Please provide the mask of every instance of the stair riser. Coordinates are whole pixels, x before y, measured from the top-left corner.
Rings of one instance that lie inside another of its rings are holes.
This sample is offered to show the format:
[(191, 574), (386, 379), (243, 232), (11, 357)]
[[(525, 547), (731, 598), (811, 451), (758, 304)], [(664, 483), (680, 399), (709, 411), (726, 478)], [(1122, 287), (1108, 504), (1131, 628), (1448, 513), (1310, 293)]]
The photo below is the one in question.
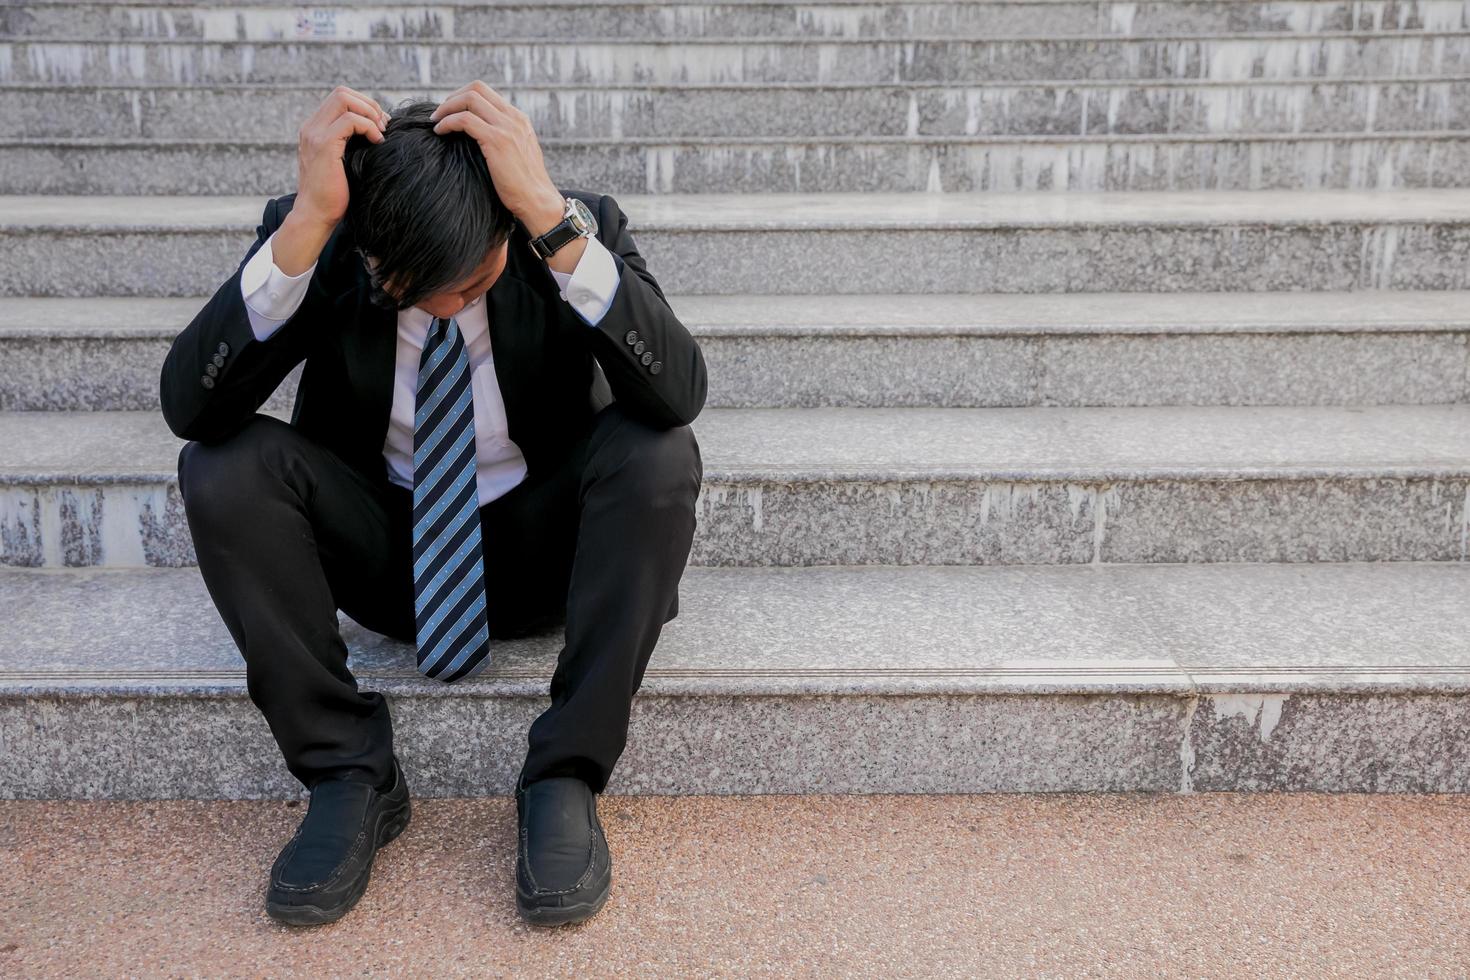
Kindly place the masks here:
[[(711, 375), (706, 407), (919, 406), (946, 407), (1028, 406), (1436, 404), (1470, 402), (1470, 334), (1458, 333), (1167, 335), (1016, 337), (734, 337), (705, 335), (694, 328)], [(8, 366), (0, 381), (0, 410), (158, 410), (158, 370), (172, 339), (0, 339), (0, 361)], [(262, 407), (290, 414), (300, 373), (298, 365)]]
[[(1033, 694), (959, 696), (663, 697), (651, 692), (635, 697), (627, 746), (607, 788), (613, 794), (1300, 791), (1454, 793), (1470, 792), (1470, 760), (1462, 733), (1470, 724), (1470, 698), (1452, 694), (1313, 695)], [(127, 696), (45, 695), (0, 698), (0, 737), (11, 763), (0, 774), (0, 798), (279, 798), (300, 795), (301, 787), (286, 771), (263, 719), (235, 681), (214, 697), (137, 691)], [(545, 706), (545, 697), (391, 695), (397, 749), (415, 796), (476, 796), (510, 791), (524, 754), (526, 728)]]
[[(943, 230), (648, 230), (638, 234), (639, 248), (666, 292), (723, 294), (1014, 293), (1349, 290), (1354, 289), (1462, 289), (1470, 287), (1470, 221), (1248, 225), (1086, 225)], [(240, 264), (250, 235), (242, 230), (73, 233), (39, 229), (0, 229), (0, 296), (211, 296)]]
[[(794, 145), (790, 147), (592, 145), (546, 148), (547, 165), (567, 186), (594, 187), (613, 194), (690, 193), (990, 191), (1120, 191), (1316, 189), (1373, 190), (1470, 187), (1470, 135), (1419, 139), (1337, 139), (1110, 141), (944, 145)], [(295, 149), (224, 146), (147, 148), (0, 147), (0, 194), (128, 194), (275, 195), (297, 183)]]
[(1222, 38), (962, 40), (831, 42), (731, 42), (694, 44), (547, 42), (530, 51), (526, 44), (377, 42), (311, 43), (274, 42), (240, 43), (141, 41), (132, 43), (23, 41), (0, 43), (0, 82), (197, 84), (236, 82), (322, 83), (323, 79), (351, 78), (359, 86), (458, 86), (477, 77), (503, 84), (725, 82), (877, 82), (1007, 80), (1162, 78), (1234, 81), (1254, 78), (1383, 77), (1470, 72), (1470, 34), (1435, 35)]
[[(1096, 562), (1185, 562), (1462, 561), (1470, 559), (1470, 478), (1410, 477), (1133, 479), (1092, 482), (887, 479), (800, 482), (779, 478), (730, 478), (708, 466), (696, 507), (697, 525), (689, 564), (725, 566), (783, 566), (825, 564), (1066, 564)], [(197, 561), (176, 479), (83, 485), (12, 477), (0, 489), (0, 565), (28, 567), (192, 566)]]
[[(500, 93), (530, 116), (541, 139), (608, 139), (658, 142), (678, 138), (787, 138), (801, 146), (828, 137), (994, 136), (1144, 134), (1354, 133), (1459, 130), (1470, 128), (1470, 80), (1394, 82), (1190, 85), (1107, 85), (1067, 83), (1021, 86), (879, 87), (651, 90), (499, 88)], [(31, 139), (269, 140), (269, 153), (296, 146), (295, 131), (317, 108), (323, 93), (316, 89), (64, 88), (11, 88), (0, 93), (0, 134)], [(368, 92), (389, 108), (413, 100), (439, 101), (448, 90)]]
[(715, 7), (611, 4), (490, 6), (313, 7), (308, 14), (283, 5), (177, 8), (102, 4), (46, 5), (0, 8), (0, 33), (33, 36), (132, 38), (194, 37), (213, 40), (548, 37), (552, 38), (762, 36), (805, 38), (965, 34), (988, 36), (1085, 33), (1132, 34), (1219, 32), (1384, 30), (1456, 30), (1470, 25), (1470, 13), (1462, 0), (1416, 2), (1112, 3), (1102, 2), (871, 4), (737, 4)]

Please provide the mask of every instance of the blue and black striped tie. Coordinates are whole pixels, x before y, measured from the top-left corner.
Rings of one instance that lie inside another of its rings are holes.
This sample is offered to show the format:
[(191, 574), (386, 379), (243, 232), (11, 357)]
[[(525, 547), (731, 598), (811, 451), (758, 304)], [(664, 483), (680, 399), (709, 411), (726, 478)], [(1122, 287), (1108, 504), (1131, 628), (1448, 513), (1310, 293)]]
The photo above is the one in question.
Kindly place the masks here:
[(417, 385), (414, 438), (413, 545), (418, 670), (428, 676), (448, 683), (478, 672), (489, 663), (489, 641), (476, 470), (475, 436), (470, 367), (464, 343), (455, 319), (434, 318), (422, 349)]

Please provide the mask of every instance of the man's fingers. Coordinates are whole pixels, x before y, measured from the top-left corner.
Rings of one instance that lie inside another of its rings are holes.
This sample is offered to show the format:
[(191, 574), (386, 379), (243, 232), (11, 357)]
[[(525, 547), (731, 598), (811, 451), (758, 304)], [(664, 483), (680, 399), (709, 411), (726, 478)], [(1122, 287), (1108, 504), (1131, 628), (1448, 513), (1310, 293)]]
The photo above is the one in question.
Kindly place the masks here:
[(478, 79), (467, 86), (495, 107), (509, 116), (519, 111), (516, 107), (511, 104), (506, 98), (486, 83)]
[(307, 123), (303, 126), (303, 130), (318, 127), (327, 127), (336, 121), (344, 111), (355, 111), (385, 127), (389, 116), (374, 100), (345, 86), (338, 86), (330, 93)]
[(330, 132), (344, 113), (354, 113), (375, 124), (379, 130), (387, 126), (388, 116), (373, 100), (340, 86), (323, 101), (316, 111), (300, 128), (298, 136), (303, 137), (320, 132)]
[(380, 128), (386, 126), (388, 117), (386, 112), (379, 109), (375, 103), (362, 97), (350, 96), (344, 96), (342, 110), (349, 112), (354, 112), (377, 123)]
[(345, 112), (334, 121), (327, 131), (329, 138), (345, 141), (355, 133), (363, 133), (376, 142), (382, 142), (385, 138), (377, 122), (365, 116), (355, 112)]
[(451, 94), (439, 105), (431, 115), (431, 119), (437, 119), (449, 112), (467, 108), (475, 109), (484, 117), (493, 121), (501, 115), (512, 118), (521, 112), (499, 93), (482, 81), (476, 80)]
[(336, 90), (352, 98), (358, 100), (371, 110), (363, 114), (370, 117), (387, 116), (386, 110), (375, 100), (361, 92), (344, 85), (339, 85)]
[(462, 131), (479, 141), (494, 133), (495, 127), (490, 121), (472, 111), (466, 110), (452, 113), (441, 118), (434, 128), (434, 132), (441, 134), (453, 131)]
[(466, 91), (454, 96), (442, 103), (431, 117), (441, 120), (448, 114), (458, 111), (470, 111), (490, 122), (499, 122), (506, 114), (477, 91)]
[(448, 95), (431, 114), (431, 119), (437, 119), (446, 112), (451, 110), (448, 107), (470, 89), (471, 85), (464, 85)]

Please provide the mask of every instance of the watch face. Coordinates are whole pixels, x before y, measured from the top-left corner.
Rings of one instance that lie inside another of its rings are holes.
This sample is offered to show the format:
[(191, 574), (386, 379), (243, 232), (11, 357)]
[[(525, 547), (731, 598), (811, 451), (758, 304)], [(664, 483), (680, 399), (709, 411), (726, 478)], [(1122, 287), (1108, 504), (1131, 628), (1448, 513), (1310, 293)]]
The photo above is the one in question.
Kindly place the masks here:
[(584, 225), (585, 229), (578, 227), (579, 234), (596, 235), (598, 228), (596, 218), (586, 204), (577, 198), (570, 198), (572, 214), (569, 216), (574, 226)]

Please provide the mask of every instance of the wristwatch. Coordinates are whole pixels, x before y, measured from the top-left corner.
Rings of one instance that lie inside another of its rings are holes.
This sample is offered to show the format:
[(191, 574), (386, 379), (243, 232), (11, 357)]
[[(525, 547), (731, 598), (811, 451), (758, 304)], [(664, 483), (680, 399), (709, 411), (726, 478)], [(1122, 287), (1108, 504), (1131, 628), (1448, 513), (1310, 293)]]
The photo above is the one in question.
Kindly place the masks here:
[(591, 238), (597, 233), (598, 225), (595, 217), (587, 206), (579, 199), (572, 197), (566, 197), (563, 221), (541, 235), (530, 240), (529, 244), (533, 252), (541, 259), (548, 258), (577, 237)]

